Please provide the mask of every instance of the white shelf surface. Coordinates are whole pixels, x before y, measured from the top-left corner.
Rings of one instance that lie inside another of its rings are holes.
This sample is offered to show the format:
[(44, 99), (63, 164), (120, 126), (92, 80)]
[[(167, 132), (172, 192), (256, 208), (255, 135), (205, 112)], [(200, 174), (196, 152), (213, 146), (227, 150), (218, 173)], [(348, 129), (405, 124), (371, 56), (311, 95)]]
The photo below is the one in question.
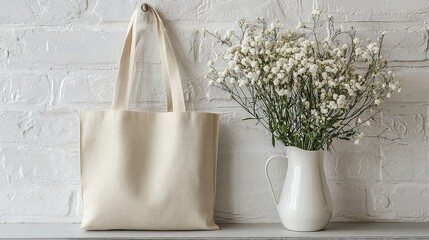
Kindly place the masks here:
[(352, 238), (367, 239), (385, 238), (390, 239), (398, 238), (429, 239), (429, 223), (331, 223), (325, 230), (316, 232), (295, 232), (284, 229), (281, 224), (220, 224), (220, 230), (208, 231), (87, 231), (80, 229), (79, 225), (75, 224), (0, 224), (0, 239), (213, 239), (217, 238), (224, 239), (246, 239), (253, 238), (268, 239), (302, 238), (306, 239), (311, 238), (324, 239), (337, 238)]

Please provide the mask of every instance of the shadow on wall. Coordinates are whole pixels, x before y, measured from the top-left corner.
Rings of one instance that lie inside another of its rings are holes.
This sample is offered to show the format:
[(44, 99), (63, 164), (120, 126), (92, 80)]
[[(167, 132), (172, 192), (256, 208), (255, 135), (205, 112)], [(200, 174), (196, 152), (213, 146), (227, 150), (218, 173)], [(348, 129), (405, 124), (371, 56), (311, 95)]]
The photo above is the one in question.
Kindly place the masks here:
[[(217, 172), (217, 191), (216, 196), (215, 219), (216, 223), (267, 223), (280, 222), (265, 176), (264, 168), (266, 159), (270, 156), (283, 153), (274, 149), (270, 151), (270, 145), (261, 144), (258, 139), (257, 146), (250, 140), (239, 143), (238, 139), (243, 138), (242, 134), (246, 134), (246, 130), (236, 132), (237, 126), (228, 121), (221, 123)], [(270, 175), (272, 179), (277, 197), (280, 193), (284, 182), (287, 162), (280, 160), (273, 162), (270, 168)], [(239, 127), (249, 123), (236, 119)], [(247, 146), (247, 149), (243, 149), (242, 146)]]

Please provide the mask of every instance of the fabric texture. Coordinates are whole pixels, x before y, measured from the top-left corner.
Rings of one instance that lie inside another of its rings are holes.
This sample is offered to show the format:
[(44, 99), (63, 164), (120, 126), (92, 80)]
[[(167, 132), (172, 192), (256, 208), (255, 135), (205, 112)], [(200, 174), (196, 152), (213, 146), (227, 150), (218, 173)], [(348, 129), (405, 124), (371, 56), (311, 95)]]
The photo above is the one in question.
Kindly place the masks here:
[(111, 110), (101, 111), (81, 111), (80, 118), (81, 187), (83, 200), (83, 211), (82, 228), (89, 230), (127, 229), (144, 230), (188, 230), (219, 229), (213, 219), (214, 211), (218, 136), (220, 116), (214, 113), (186, 112), (178, 67), (174, 53), (160, 16), (152, 7), (146, 14), (152, 14), (156, 25), (167, 100), (167, 112), (141, 112), (129, 110), (129, 100), (132, 87), (137, 31), (136, 25), (140, 9), (134, 11), (128, 29), (123, 51)]

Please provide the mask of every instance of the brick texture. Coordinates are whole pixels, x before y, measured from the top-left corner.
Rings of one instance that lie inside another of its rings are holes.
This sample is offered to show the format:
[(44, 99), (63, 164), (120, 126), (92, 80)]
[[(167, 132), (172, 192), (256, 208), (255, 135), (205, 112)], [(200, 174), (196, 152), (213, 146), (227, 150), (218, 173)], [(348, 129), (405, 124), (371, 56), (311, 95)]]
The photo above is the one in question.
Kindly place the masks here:
[[(429, 222), (429, 176), (428, 113), (429, 93), (428, 28), (427, 23), (429, 2), (424, 0), (408, 1), (403, 0), (357, 1), (323, 0), (306, 1), (266, 0), (227, 0), (223, 1), (199, 0), (150, 0), (164, 18), (180, 63), (188, 110), (217, 112), (222, 113), (217, 185), (216, 218), (218, 222), (280, 222), (264, 176), (264, 160), (273, 154), (285, 153), (283, 146), (271, 147), (269, 134), (253, 122), (240, 120), (247, 115), (223, 93), (209, 88), (203, 77), (207, 69), (206, 62), (216, 54), (215, 41), (204, 33), (204, 28), (222, 31), (235, 27), (235, 21), (241, 18), (253, 19), (260, 15), (269, 20), (278, 18), (287, 26), (295, 26), (298, 21), (307, 21), (314, 6), (320, 7), (324, 15), (331, 14), (340, 24), (357, 27), (359, 38), (374, 37), (383, 30), (387, 30), (385, 49), (392, 61), (391, 66), (403, 83), (403, 92), (383, 104), (384, 109), (359, 145), (344, 141), (336, 141), (333, 150), (325, 153), (325, 168), (334, 206), (333, 221), (364, 221)], [(120, 53), (128, 20), (134, 8), (140, 5), (143, 1), (117, 0), (60, 0), (56, 1), (4, 0), (0, 3), (0, 127), (0, 222), (79, 222), (82, 212), (79, 188), (79, 111), (83, 109), (108, 109), (111, 103)], [(143, 58), (138, 59), (138, 77), (141, 81), (136, 84), (135, 108), (147, 111), (163, 111), (165, 106), (160, 64), (154, 30), (150, 25), (141, 24), (141, 33), (148, 36), (144, 41)], [(273, 163), (272, 171), (275, 189), (280, 192), (287, 164), (283, 160)], [(373, 137), (383, 131), (387, 139)]]

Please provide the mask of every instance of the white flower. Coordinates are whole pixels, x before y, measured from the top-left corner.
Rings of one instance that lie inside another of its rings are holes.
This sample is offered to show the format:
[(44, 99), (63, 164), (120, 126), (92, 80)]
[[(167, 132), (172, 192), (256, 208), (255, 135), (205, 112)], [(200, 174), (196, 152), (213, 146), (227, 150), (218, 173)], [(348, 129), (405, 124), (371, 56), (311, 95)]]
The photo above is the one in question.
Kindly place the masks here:
[(371, 56), (369, 52), (365, 51), (362, 56), (363, 58), (367, 60), (371, 58)]
[(325, 107), (321, 107), (321, 113), (323, 114), (327, 114), (328, 113), (328, 109)]
[[(271, 114), (267, 105), (258, 103), (258, 114), (274, 124), (288, 122), (293, 125), (303, 121), (307, 124), (301, 128), (294, 128), (294, 137), (292, 141), (304, 141), (308, 133), (322, 131), (326, 124), (334, 131), (340, 129), (342, 118), (349, 110), (355, 113), (343, 133), (338, 133), (343, 137), (350, 136), (354, 131), (370, 125), (370, 121), (363, 120), (356, 116), (364, 116), (378, 109), (380, 104), (392, 96), (395, 91), (401, 92), (400, 84), (394, 81), (394, 74), (386, 68), (386, 59), (380, 52), (382, 36), (376, 41), (364, 42), (354, 35), (354, 29), (347, 29), (341, 26), (341, 33), (352, 38), (341, 37), (332, 42), (332, 33), (324, 40), (313, 35), (303, 22), (299, 22), (297, 27), (302, 30), (289, 29), (284, 30), (279, 22), (274, 21), (270, 24), (252, 23), (238, 21), (244, 36), (236, 39), (234, 30), (228, 30), (224, 36), (213, 34), (226, 47), (226, 51), (220, 52), (219, 57), (223, 64), (208, 62), (208, 76), (210, 85), (214, 84), (233, 96), (242, 96), (249, 100), (244, 107), (257, 101), (268, 101), (270, 106), (281, 107), (275, 104), (286, 103), (282, 106), (298, 106), (302, 107), (301, 111), (291, 111), (287, 114)], [(318, 8), (312, 11), (313, 20), (317, 20), (321, 13)], [(354, 142), (358, 144), (363, 135), (359, 134)], [(329, 142), (329, 137), (322, 137), (323, 142)], [(354, 107), (363, 105), (362, 110)], [(221, 70), (214, 65), (223, 66)], [(290, 136), (284, 136), (288, 141)]]
[(304, 104), (306, 108), (309, 108), (310, 104), (310, 102), (309, 101), (305, 101)]
[(358, 145), (360, 143), (360, 139), (356, 139), (354, 142), (355, 145)]
[(337, 109), (338, 107), (337, 103), (333, 101), (330, 101), (328, 107), (328, 108), (333, 109)]
[(321, 12), (320, 9), (317, 8), (313, 10), (312, 13), (313, 16), (319, 16)]
[(233, 32), (234, 31), (230, 29), (230, 30), (227, 31), (225, 36), (228, 40), (230, 38)]
[(278, 96), (285, 96), (285, 94), (288, 98), (290, 95), (290, 91), (286, 89), (281, 89), (276, 92), (280, 95)]
[(241, 87), (245, 85), (246, 85), (246, 81), (242, 79), (238, 80), (238, 86)]
[(346, 97), (344, 95), (340, 95), (339, 97), (338, 95), (337, 104), (339, 108), (343, 108), (345, 107), (347, 102), (346, 101)]
[(279, 84), (279, 79), (275, 79), (273, 82), (274, 86), (278, 86)]
[(354, 38), (353, 41), (354, 44), (359, 44), (360, 42), (359, 38)]
[(379, 99), (377, 99), (373, 102), (377, 105), (381, 104), (381, 100)]
[(300, 68), (297, 73), (300, 75), (306, 72), (306, 69), (304, 68)]
[(270, 67), (267, 65), (266, 66), (265, 65), (263, 69), (265, 72), (269, 72), (270, 71)]
[(234, 61), (229, 61), (228, 64), (229, 69), (230, 68), (234, 68), (236, 64)]
[(279, 71), (280, 70), (276, 67), (273, 67), (271, 70), (272, 73), (278, 73)]
[(325, 79), (327, 79), (327, 73), (325, 72), (322, 73), (322, 78)]
[(356, 48), (355, 50), (355, 54), (358, 56), (362, 54), (363, 52), (364, 51), (360, 48)]
[(318, 68), (318, 66), (314, 64), (310, 64), (312, 65), (309, 65), (308, 69), (310, 73), (312, 73), (314, 76), (317, 72)]

